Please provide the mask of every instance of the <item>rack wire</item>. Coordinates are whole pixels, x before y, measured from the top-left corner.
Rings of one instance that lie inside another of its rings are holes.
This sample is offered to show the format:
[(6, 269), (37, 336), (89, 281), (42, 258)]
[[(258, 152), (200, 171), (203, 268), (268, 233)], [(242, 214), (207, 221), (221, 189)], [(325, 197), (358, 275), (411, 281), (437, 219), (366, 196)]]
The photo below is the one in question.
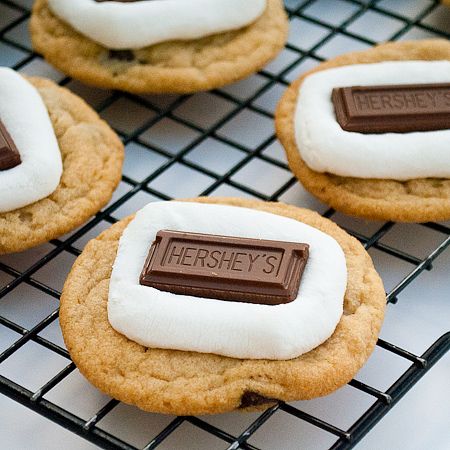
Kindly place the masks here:
[[(406, 2), (345, 0), (290, 0), (285, 2), (293, 28), (315, 26), (319, 31), (301, 47), (290, 39), (281, 57), (258, 74), (258, 88), (249, 93), (226, 88), (210, 92), (212, 102), (227, 106), (220, 119), (208, 124), (183, 116), (183, 108), (191, 108), (196, 96), (169, 96), (163, 101), (154, 97), (115, 92), (100, 93), (94, 108), (106, 118), (112, 118), (111, 109), (122, 102), (144, 113), (143, 118), (135, 127), (116, 128), (126, 146), (135, 145), (160, 159), (158, 167), (143, 176), (125, 172), (119, 192), (107, 207), (74, 233), (56, 240), (27, 268), (20, 270), (0, 258), (0, 274), (7, 274), (9, 282), (0, 286), (0, 304), (12, 292), (27, 284), (58, 301), (61, 290), (41, 281), (36, 274), (65, 252), (75, 257), (80, 253), (79, 242), (95, 231), (100, 224), (117, 222), (117, 212), (141, 193), (148, 194), (146, 198), (167, 200), (173, 197), (155, 181), (168, 174), (174, 166), (181, 165), (194, 178), (199, 177), (204, 185), (194, 194), (207, 195), (229, 192), (271, 201), (281, 200), (297, 182), (287, 169), (286, 161), (276, 153), (276, 138), (271, 130), (258, 142), (238, 142), (226, 128), (239, 120), (244, 122), (247, 114), (256, 115), (261, 122), (273, 120), (273, 104), (269, 108), (260, 99), (277, 97), (295, 76), (328, 56), (336, 39), (349, 42), (350, 47), (359, 48), (374, 45), (378, 39), (389, 40), (431, 36), (449, 38), (449, 27), (432, 26), (427, 18), (442, 8), (437, 1)], [(335, 438), (330, 449), (348, 449), (354, 447), (450, 349), (450, 331), (431, 343), (423, 354), (417, 355), (379, 338), (377, 346), (408, 363), (407, 368), (387, 390), (381, 390), (357, 380), (352, 380), (349, 385), (375, 400), (352, 425), (345, 429), (306, 412), (293, 405), (281, 402), (263, 412), (239, 434), (235, 435), (198, 417), (176, 417), (155, 435), (149, 435), (144, 450), (154, 449), (164, 442), (181, 426), (195, 427), (219, 439), (227, 449), (258, 449), (248, 441), (272, 417), (283, 412), (322, 430)], [(0, 367), (28, 343), (32, 342), (66, 359), (67, 363), (61, 370), (34, 390), (25, 387), (19, 381), (0, 375), (0, 392), (23, 405), (102, 448), (128, 450), (139, 448), (100, 427), (103, 421), (120, 403), (112, 398), (86, 420), (45, 397), (76, 369), (63, 345), (44, 336), (42, 332), (58, 320), (57, 308), (32, 326), (26, 327), (0, 313), (0, 329), (7, 329), (19, 335), (0, 355)], [(400, 293), (415, 279), (433, 268), (433, 263), (450, 245), (450, 228), (443, 224), (429, 223), (413, 225), (429, 230), (439, 236), (439, 243), (424, 257), (420, 258), (384, 241), (383, 237), (398, 225), (389, 222), (381, 225), (369, 235), (349, 229), (368, 249), (373, 248), (404, 262), (412, 268), (387, 294), (387, 303), (395, 304)], [(0, 54), (4, 63), (20, 71), (41, 59), (31, 48), (23, 34), (30, 16), (31, 0), (0, 0)], [(209, 139), (233, 151), (239, 151), (239, 157), (220, 172), (212, 169), (201, 159), (190, 156)], [(145, 137), (151, 128), (163, 120), (187, 130), (191, 139), (181, 144), (177, 152)], [(235, 176), (244, 173), (250, 161), (257, 161), (275, 171), (284, 171), (283, 183), (271, 192), (263, 189), (256, 179), (248, 181), (245, 176)], [(376, 15), (380, 27), (373, 32), (361, 33), (367, 15)], [(325, 4), (333, 8), (328, 16), (316, 13)], [(76, 86), (70, 78), (60, 76), (60, 85)], [(326, 217), (334, 217), (335, 211), (328, 209), (322, 214)]]

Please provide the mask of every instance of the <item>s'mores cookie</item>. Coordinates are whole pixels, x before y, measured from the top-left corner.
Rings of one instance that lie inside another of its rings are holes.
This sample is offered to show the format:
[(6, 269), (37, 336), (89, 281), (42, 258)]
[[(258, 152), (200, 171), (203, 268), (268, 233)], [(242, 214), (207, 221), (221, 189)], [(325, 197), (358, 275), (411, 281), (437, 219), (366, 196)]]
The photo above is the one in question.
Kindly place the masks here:
[(323, 63), (294, 82), (288, 89), (279, 103), (276, 115), (277, 134), (286, 151), (291, 169), (306, 188), (321, 200), (344, 213), (371, 219), (416, 222), (447, 220), (450, 216), (450, 154), (448, 150), (450, 139), (450, 43), (445, 40), (419, 41), (386, 43), (364, 51), (345, 54)]
[(121, 141), (106, 123), (80, 98), (49, 80), (35, 77), (26, 78), (11, 69), (2, 67), (0, 73), (0, 182), (0, 254), (21, 251), (58, 237), (76, 228), (101, 209), (109, 200), (120, 179), (124, 153)]
[(369, 256), (360, 243), (336, 225), (312, 211), (282, 204), (227, 198), (199, 198), (189, 202), (158, 202), (147, 205), (134, 216), (120, 221), (88, 244), (76, 262), (65, 284), (61, 300), (60, 321), (65, 342), (73, 360), (85, 377), (108, 395), (148, 411), (172, 414), (210, 414), (268, 406), (279, 400), (290, 401), (326, 395), (349, 381), (362, 366), (374, 348), (384, 315), (385, 297), (383, 286)]
[(244, 78), (260, 69), (281, 51), (287, 38), (288, 20), (281, 0), (169, 0), (116, 1), (76, 0), (36, 0), (31, 19), (31, 35), (34, 48), (56, 67), (68, 75), (95, 86), (139, 93), (189, 93), (216, 88)]

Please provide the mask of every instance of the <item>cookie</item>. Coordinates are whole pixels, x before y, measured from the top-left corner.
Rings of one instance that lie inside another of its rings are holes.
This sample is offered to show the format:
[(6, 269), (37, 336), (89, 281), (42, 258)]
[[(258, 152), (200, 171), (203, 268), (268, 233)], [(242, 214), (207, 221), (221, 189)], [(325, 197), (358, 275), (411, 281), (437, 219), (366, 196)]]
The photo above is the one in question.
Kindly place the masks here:
[[(29, 178), (41, 177), (36, 186), (26, 185), (23, 181), (29, 174), (30, 166), (22, 177), (14, 175), (12, 171), (21, 169), (21, 165), (5, 172), (0, 171), (0, 182), (4, 188), (17, 182), (22, 187), (11, 195), (13, 204), (22, 204), (28, 201), (20, 196), (35, 194), (36, 188), (40, 188), (51, 179), (56, 183), (47, 196), (24, 206), (11, 210), (4, 204), (9, 199), (3, 198), (0, 204), (4, 212), (0, 212), (0, 254), (22, 251), (61, 236), (79, 226), (100, 210), (110, 199), (113, 192), (120, 180), (124, 154), (122, 142), (111, 129), (84, 101), (67, 90), (46, 79), (34, 77), (26, 78), (36, 90), (28, 86), (42, 98), (45, 112), (53, 136), (60, 167), (58, 173), (58, 162), (50, 159), (38, 161), (36, 166), (41, 167), (40, 172)], [(36, 137), (31, 134), (18, 137), (27, 139), (38, 148), (35, 154), (47, 154), (52, 143), (45, 133)], [(20, 118), (18, 125), (33, 117), (34, 111), (28, 110), (26, 115)], [(27, 155), (22, 165), (29, 163), (32, 155)], [(8, 171), (15, 178), (5, 179)]]
[[(104, 88), (118, 89), (136, 93), (189, 93), (216, 88), (240, 80), (259, 70), (282, 50), (287, 37), (288, 23), (282, 0), (267, 0), (267, 4), (261, 15), (253, 22), (242, 28), (188, 40), (172, 40), (136, 49), (111, 50), (91, 39), (86, 37), (59, 18), (51, 11), (48, 0), (37, 0), (34, 5), (31, 20), (31, 35), (34, 48), (56, 67), (68, 75), (89, 84)], [(145, 2), (137, 2), (119, 6), (136, 7)], [(132, 25), (127, 26), (136, 35)], [(234, 14), (234, 21), (239, 18)], [(105, 3), (98, 5), (104, 7)]]
[[(292, 401), (326, 395), (349, 381), (362, 366), (374, 348), (384, 315), (385, 297), (383, 286), (370, 258), (359, 242), (330, 221), (309, 210), (281, 204), (229, 198), (198, 198), (192, 207), (223, 205), (238, 207), (251, 208), (256, 215), (264, 212), (305, 227), (301, 222), (315, 228), (316, 232), (340, 245), (348, 280), (344, 285), (343, 314), (338, 317), (337, 327), (323, 343), (298, 357), (286, 360), (237, 358), (215, 354), (147, 347), (138, 343), (139, 327), (129, 329), (129, 333), (137, 332), (133, 340), (114, 330), (109, 320), (117, 327), (118, 309), (114, 293), (110, 293), (110, 285), (126, 280), (120, 278), (119, 240), (126, 229), (129, 238), (130, 223), (136, 225), (138, 221), (130, 217), (119, 222), (90, 242), (75, 263), (64, 287), (61, 300), (60, 321), (65, 342), (73, 360), (83, 375), (99, 389), (115, 398), (148, 411), (171, 414), (209, 414), (258, 408), (272, 404), (277, 400)], [(311, 260), (306, 267), (300, 286), (300, 295), (307, 293), (306, 284), (317, 260), (312, 247)], [(166, 322), (166, 340), (183, 337), (182, 330), (173, 328), (174, 322)], [(208, 328), (204, 345), (218, 337)], [(245, 343), (235, 342), (239, 351), (245, 347)], [(198, 305), (206, 304), (207, 299), (197, 299)], [(253, 320), (255, 329), (262, 326), (258, 320)], [(152, 316), (155, 331), (159, 326)], [(111, 277), (114, 260), (116, 273)], [(289, 343), (278, 341), (286, 349)], [(270, 334), (275, 341), (279, 338), (274, 334)], [(140, 211), (135, 217), (143, 219)], [(237, 334), (246, 332), (236, 328)], [(208, 302), (231, 303), (216, 300)], [(142, 250), (144, 258), (148, 248)], [(253, 212), (245, 209), (247, 215)], [(260, 347), (266, 347), (262, 340)]]
[[(422, 41), (386, 43), (364, 51), (345, 54), (321, 64), (298, 79), (289, 87), (279, 103), (276, 114), (276, 124), (277, 134), (286, 151), (290, 167), (296, 176), (309, 191), (321, 200), (336, 209), (348, 214), (376, 220), (388, 220), (404, 222), (420, 222), (446, 220), (450, 218), (450, 179), (446, 176), (433, 177), (428, 175), (410, 179), (395, 179), (395, 177), (371, 178), (367, 176), (376, 169), (383, 169), (388, 173), (407, 174), (409, 170), (426, 170), (426, 166), (431, 159), (419, 155), (415, 164), (407, 155), (409, 146), (393, 146), (393, 151), (403, 151), (406, 156), (401, 160), (390, 159), (378, 166), (367, 159), (367, 163), (358, 165), (347, 161), (346, 167), (341, 167), (340, 170), (365, 170), (367, 178), (360, 177), (360, 172), (352, 177), (333, 174), (324, 170), (320, 172), (309, 167), (305, 161), (306, 154), (297, 146), (295, 122), (296, 109), (302, 87), (308, 77), (327, 70), (347, 70), (349, 75), (353, 67), (363, 70), (370, 66), (382, 62), (410, 64), (409, 69), (417, 75), (424, 72), (421, 62), (433, 62), (442, 72), (450, 58), (450, 43), (445, 40), (426, 40)], [(437, 144), (428, 147), (437, 154), (434, 170), (448, 170), (448, 164), (439, 164), (440, 159), (445, 158), (446, 153), (438, 149), (438, 139), (444, 139), (441, 131), (431, 135), (429, 141)], [(368, 140), (359, 136), (359, 153), (363, 158), (368, 150)], [(314, 162), (321, 168), (326, 164), (337, 166), (337, 159), (325, 162), (322, 157), (317, 154)], [(378, 148), (379, 154), (386, 154), (392, 139), (392, 133)], [(356, 152), (358, 147), (341, 148), (344, 159), (351, 151)], [(411, 137), (423, 140), (428, 133), (411, 133)], [(358, 133), (347, 133), (347, 135), (355, 135)], [(316, 120), (322, 120), (321, 114)], [(342, 86), (349, 86), (343, 81)], [(411, 145), (415, 145), (412, 138)]]

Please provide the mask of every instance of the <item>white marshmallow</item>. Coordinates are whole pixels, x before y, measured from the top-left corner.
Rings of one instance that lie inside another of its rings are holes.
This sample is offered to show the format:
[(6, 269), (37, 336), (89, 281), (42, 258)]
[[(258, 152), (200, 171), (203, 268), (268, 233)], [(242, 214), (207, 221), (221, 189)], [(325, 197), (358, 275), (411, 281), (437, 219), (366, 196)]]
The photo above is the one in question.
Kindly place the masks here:
[(60, 149), (45, 105), (37, 89), (15, 71), (1, 66), (0, 71), (0, 117), (16, 146), (19, 152), (22, 162), (17, 166), (8, 170), (0, 171), (0, 212), (8, 212), (36, 202), (48, 196), (55, 191), (59, 184), (63, 169)]
[(186, 40), (195, 39), (222, 32), (241, 28), (251, 23), (262, 15), (266, 7), (266, 0), (163, 0), (141, 1), (125, 3), (111, 1), (105, 2), (97, 2), (93, 0), (48, 0), (49, 7), (60, 19), (66, 22), (79, 32), (107, 48), (114, 49), (137, 49), (172, 40)]

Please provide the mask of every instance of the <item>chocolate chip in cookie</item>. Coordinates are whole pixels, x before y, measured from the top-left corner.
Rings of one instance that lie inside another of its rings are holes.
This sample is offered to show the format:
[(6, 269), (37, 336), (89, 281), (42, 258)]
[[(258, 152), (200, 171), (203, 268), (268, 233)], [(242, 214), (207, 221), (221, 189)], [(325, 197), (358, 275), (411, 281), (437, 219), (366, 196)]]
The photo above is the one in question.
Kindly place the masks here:
[(108, 55), (109, 59), (113, 59), (126, 62), (130, 62), (134, 60), (135, 58), (134, 54), (132, 50), (109, 50), (109, 54)]

